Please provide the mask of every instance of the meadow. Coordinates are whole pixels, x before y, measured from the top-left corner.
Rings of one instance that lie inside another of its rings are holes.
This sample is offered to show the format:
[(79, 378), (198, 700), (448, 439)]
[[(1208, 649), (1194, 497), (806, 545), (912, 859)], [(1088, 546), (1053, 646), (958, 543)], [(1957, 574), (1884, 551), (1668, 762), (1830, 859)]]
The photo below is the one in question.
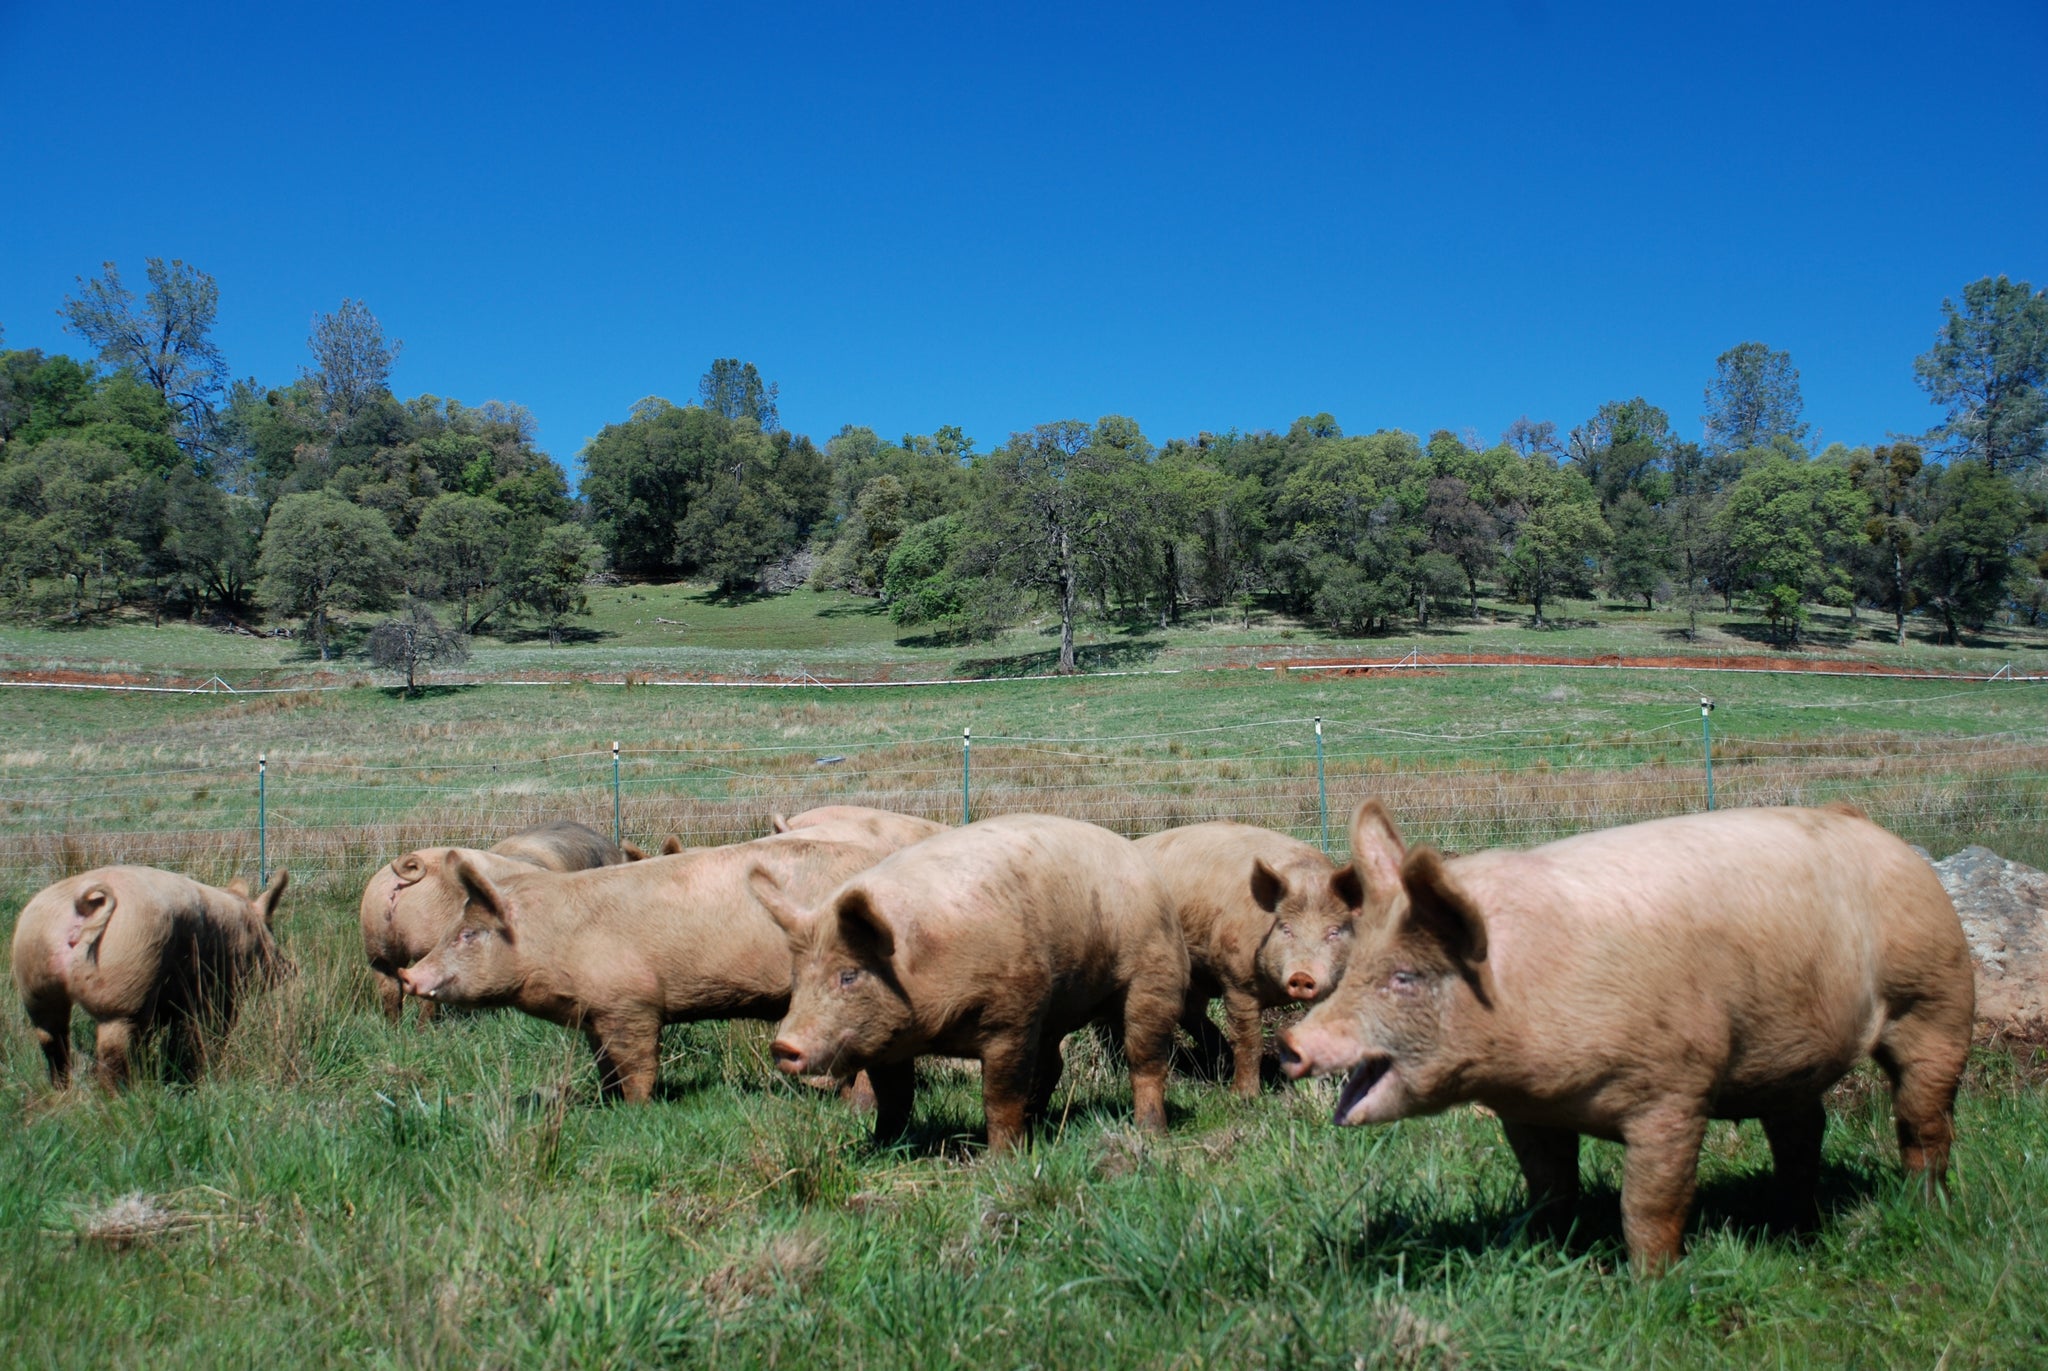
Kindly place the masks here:
[[(1029, 631), (992, 644), (910, 643), (861, 603), (714, 602), (697, 588), (610, 589), (579, 644), (482, 643), (473, 669), (590, 673), (991, 675), (987, 682), (912, 690), (450, 685), (407, 700), (348, 658), (323, 670), (289, 643), (127, 623), (75, 631), (0, 630), (0, 669), (285, 678), (344, 689), (243, 697), (0, 691), (0, 919), (55, 875), (113, 859), (161, 860), (213, 881), (256, 872), (255, 754), (267, 754), (268, 860), (294, 870), (279, 933), (301, 976), (256, 1001), (197, 1086), (51, 1092), (18, 1010), (0, 1012), (0, 1356), (6, 1365), (578, 1366), (2015, 1366), (2048, 1362), (2048, 1056), (2024, 1042), (1986, 1042), (1971, 1062), (1951, 1194), (1930, 1207), (1899, 1179), (1882, 1082), (1859, 1070), (1830, 1099), (1824, 1225), (1805, 1236), (1765, 1225), (1767, 1154), (1756, 1126), (1714, 1126), (1686, 1261), (1658, 1282), (1628, 1278), (1618, 1236), (1618, 1148), (1590, 1143), (1581, 1229), (1561, 1247), (1524, 1238), (1520, 1179), (1492, 1121), (1469, 1109), (1372, 1131), (1332, 1129), (1327, 1085), (1275, 1088), (1248, 1105), (1203, 1080), (1175, 1079), (1165, 1140), (1130, 1131), (1128, 1087), (1085, 1035), (1074, 1039), (1053, 1129), (1022, 1156), (981, 1159), (978, 1082), (968, 1066), (929, 1063), (910, 1138), (873, 1149), (861, 1119), (769, 1069), (766, 1024), (671, 1028), (655, 1103), (603, 1108), (583, 1044), (554, 1027), (503, 1013), (386, 1025), (362, 967), (354, 900), (374, 865), (419, 842), (486, 838), (555, 812), (611, 829), (613, 739), (623, 741), (616, 811), (627, 839), (729, 840), (761, 832), (768, 812), (839, 800), (882, 802), (957, 822), (967, 726), (973, 812), (1050, 808), (1135, 832), (1216, 815), (1250, 817), (1313, 839), (1367, 793), (1387, 796), (1412, 838), (1465, 848), (1703, 807), (1699, 696), (1712, 695), (1718, 803), (1853, 798), (1940, 857), (1971, 841), (2047, 866), (2048, 722), (2038, 684), (1546, 669), (1364, 675), (1198, 669), (1359, 650), (1289, 626), (1096, 627), (1091, 646), (1156, 640), (1140, 665), (1183, 673), (1054, 681), (1002, 679), (1044, 647)], [(1615, 622), (1559, 633), (1503, 623), (1448, 632), (1441, 650), (1669, 653), (1671, 623)], [(2048, 659), (2038, 636), (1903, 651), (1841, 629), (1829, 652), (1981, 672)], [(1702, 648), (1756, 652), (1731, 620)], [(655, 615), (689, 622), (683, 644), (661, 642)], [(1321, 789), (1311, 719), (1325, 721)]]

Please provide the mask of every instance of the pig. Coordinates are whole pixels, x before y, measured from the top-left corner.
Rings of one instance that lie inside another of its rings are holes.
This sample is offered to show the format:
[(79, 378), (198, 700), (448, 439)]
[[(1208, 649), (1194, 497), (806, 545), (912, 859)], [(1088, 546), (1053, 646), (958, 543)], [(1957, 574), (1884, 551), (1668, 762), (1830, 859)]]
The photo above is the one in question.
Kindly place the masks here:
[(1164, 1091), (1173, 1027), (1187, 995), (1188, 957), (1173, 907), (1150, 862), (1127, 839), (1088, 823), (1042, 815), (1010, 815), (947, 830), (894, 854), (820, 899), (808, 898), (763, 862), (750, 873), (754, 893), (786, 933), (794, 967), (789, 1010), (771, 1047), (779, 1068), (792, 1075), (868, 1073), (876, 1103), (876, 1140), (885, 1144), (904, 1133), (914, 1101), (914, 1058), (930, 1054), (980, 1059), (990, 1153), (1008, 1152), (1044, 1117), (1062, 1070), (1061, 1040), (1092, 1021), (1122, 1038), (1139, 1126), (1158, 1132), (1166, 1127)]
[(776, 813), (770, 816), (771, 830), (777, 833), (794, 831), (826, 825), (837, 827), (852, 825), (872, 833), (875, 837), (890, 841), (900, 848), (945, 830), (947, 826), (930, 820), (869, 807), (848, 805), (831, 805), (810, 809), (789, 817)]
[[(409, 853), (380, 869), (367, 885), (358, 908), (364, 947), (386, 1018), (395, 1025), (403, 1014), (404, 994), (396, 973), (431, 950), (460, 916), (463, 895), (446, 877), (451, 854), (463, 852), (493, 878), (520, 870), (576, 871), (620, 864), (645, 857), (636, 848), (619, 848), (587, 826), (567, 821), (555, 821), (517, 832), (485, 852), (454, 848), (426, 848)], [(422, 1022), (432, 1017), (433, 1005), (422, 1005)]]
[(1387, 1122), (1475, 1100), (1496, 1112), (1526, 1179), (1538, 1231), (1562, 1229), (1578, 1196), (1581, 1134), (1625, 1144), (1622, 1213), (1627, 1249), (1638, 1272), (1660, 1272), (1678, 1257), (1708, 1120), (1761, 1119), (1787, 1219), (1811, 1221), (1821, 1154), (1824, 1092), (1867, 1053), (1889, 1077), (1903, 1168), (1934, 1188), (1946, 1173), (1954, 1101), (1970, 1038), (1975, 995), (1969, 951), (1956, 913), (1929, 865), (1901, 841), (1849, 807), (1728, 809), (1590, 833), (1524, 851), (1486, 851), (1447, 861), (1427, 846), (1406, 853), (1400, 868), (1402, 891), (1384, 925), (1357, 947), (1336, 993), (1280, 1038), (1288, 1076), (1347, 1074), (1334, 1111), (1339, 1125)]
[(1218, 1059), (1223, 1044), (1208, 1014), (1208, 1002), (1220, 996), (1224, 1002), (1235, 1093), (1247, 1099), (1258, 1096), (1263, 1052), (1262, 1009), (1293, 1003), (1307, 1005), (1325, 1000), (1343, 973), (1363, 912), (1369, 923), (1384, 913), (1400, 888), (1401, 839), (1382, 806), (1370, 801), (1358, 809), (1352, 825), (1353, 862), (1337, 869), (1319, 849), (1280, 833), (1236, 822), (1209, 822), (1172, 829), (1136, 840), (1139, 850), (1151, 858), (1177, 910), (1191, 959), (1190, 989), (1180, 1022), (1208, 1060)]
[(584, 1033), (596, 1057), (605, 1100), (648, 1101), (656, 1084), (660, 1029), (667, 1023), (733, 1018), (780, 1019), (789, 1005), (790, 961), (786, 939), (748, 889), (749, 872), (759, 866), (805, 898), (816, 898), (890, 853), (888, 845), (823, 827), (744, 843), (574, 873), (493, 870), (472, 853), (454, 852), (445, 877), (461, 898), (456, 921), (426, 956), (396, 972), (406, 991), (436, 1004), (510, 1007)]
[(248, 984), (269, 983), (294, 969), (279, 951), (269, 926), (289, 875), (280, 869), (254, 897), (239, 878), (223, 890), (149, 866), (108, 866), (85, 872), (46, 887), (25, 906), (16, 923), (12, 946), (14, 981), (55, 1086), (67, 1085), (71, 1075), (69, 1028), (74, 1003), (96, 1020), (95, 1068), (103, 1086), (119, 1090), (129, 1082), (132, 1052), (160, 1033), (166, 1033), (170, 1067), (180, 1078), (195, 1075), (203, 1060), (205, 1031), (231, 1025), (241, 993)]

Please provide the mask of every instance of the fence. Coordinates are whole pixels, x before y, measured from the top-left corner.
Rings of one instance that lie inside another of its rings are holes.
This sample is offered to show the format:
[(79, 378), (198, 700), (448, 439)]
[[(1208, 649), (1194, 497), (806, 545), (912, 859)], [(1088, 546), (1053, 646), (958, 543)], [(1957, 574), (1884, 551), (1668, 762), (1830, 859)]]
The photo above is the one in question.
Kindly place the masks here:
[(651, 848), (673, 833), (689, 846), (728, 842), (764, 833), (768, 815), (824, 804), (867, 804), (953, 822), (1024, 810), (1085, 818), (1131, 835), (1221, 817), (1280, 829), (1343, 854), (1349, 811), (1366, 794), (1385, 799), (1410, 836), (1455, 850), (1536, 842), (1596, 827), (1720, 806), (1850, 800), (1906, 836), (1936, 848), (1974, 841), (2040, 844), (2038, 816), (2048, 804), (2048, 726), (1966, 736), (1871, 732), (1798, 737), (1742, 736), (1707, 718), (1706, 701), (1641, 728), (1599, 736), (1506, 727), (1454, 736), (1294, 718), (1114, 737), (1033, 737), (953, 731), (906, 741), (849, 741), (842, 746), (672, 744), (626, 739), (607, 749), (480, 760), (424, 757), (380, 764), (275, 751), (239, 766), (69, 772), (61, 779), (0, 779), (0, 876), (24, 886), (111, 861), (160, 865), (214, 881), (283, 864), (300, 880), (355, 882), (399, 852), (435, 844), (486, 845), (542, 819), (570, 818)]

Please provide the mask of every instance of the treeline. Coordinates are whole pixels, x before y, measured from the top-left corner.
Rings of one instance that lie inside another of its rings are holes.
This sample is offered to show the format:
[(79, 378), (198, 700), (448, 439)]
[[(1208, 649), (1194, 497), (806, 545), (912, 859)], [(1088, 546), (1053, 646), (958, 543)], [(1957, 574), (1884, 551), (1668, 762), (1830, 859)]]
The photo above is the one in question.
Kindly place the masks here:
[(1062, 624), (1062, 667), (1071, 668), (1074, 621), (1084, 613), (1174, 621), (1189, 608), (1278, 609), (1352, 635), (1477, 613), (1481, 596), (1525, 605), (1540, 624), (1560, 599), (1599, 595), (1688, 613), (1748, 606), (1793, 641), (1814, 604), (1885, 613), (1902, 642), (1908, 615), (1924, 611), (1951, 640), (2003, 612), (2037, 624), (2047, 607), (2048, 292), (1990, 277), (1946, 302), (1935, 343), (1914, 368), (1945, 421), (1918, 440), (1819, 447), (1804, 419), (1798, 374), (1787, 354), (1746, 342), (1718, 358), (1705, 393), (1701, 440), (1679, 438), (1668, 412), (1640, 397), (1613, 401), (1570, 430), (1523, 418), (1491, 445), (1470, 434), (1345, 433), (1329, 414), (1301, 418), (1287, 430), (1152, 440), (1124, 416), (1042, 424), (984, 453), (955, 426), (892, 441), (850, 425), (821, 446), (780, 426), (776, 388), (742, 360), (714, 361), (688, 406), (650, 397), (588, 443), (575, 496), (520, 406), (393, 396), (387, 384), (398, 346), (358, 301), (316, 319), (303, 374), (284, 387), (232, 382), (211, 342), (213, 282), (190, 266), (152, 260), (146, 297), (129, 294), (112, 265), (64, 305), (67, 324), (97, 350), (92, 363), (28, 350), (0, 355), (0, 576), (18, 613), (76, 617), (138, 602), (163, 613), (242, 620), (262, 611), (300, 621), (325, 655), (332, 613), (439, 603), (464, 633), (519, 615), (559, 636), (595, 577), (707, 578), (728, 591), (840, 588), (882, 599), (898, 622), (974, 634), (1047, 610)]

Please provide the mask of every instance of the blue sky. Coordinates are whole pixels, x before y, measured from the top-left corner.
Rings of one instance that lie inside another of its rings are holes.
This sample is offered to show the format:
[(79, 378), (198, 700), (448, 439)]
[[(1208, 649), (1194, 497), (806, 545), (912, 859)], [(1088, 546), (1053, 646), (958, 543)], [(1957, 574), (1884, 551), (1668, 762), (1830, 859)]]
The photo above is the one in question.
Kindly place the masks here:
[(1155, 439), (1333, 412), (1348, 431), (1472, 429), (1490, 440), (1521, 413), (1569, 427), (1608, 399), (1643, 393), (1693, 437), (1715, 355), (1748, 338), (1791, 351), (1823, 439), (1877, 440), (1936, 420), (1911, 373), (1949, 295), (1985, 273), (2048, 282), (2048, 5), (1572, 6), (1546, 4), (1079, 7), (666, 6), (592, 13), (570, 6), (64, 6), (0, 0), (1, 169), (0, 316), (8, 345), (77, 350), (54, 310), (106, 258), (139, 282), (146, 255), (184, 257), (221, 283), (220, 338), (236, 373), (282, 383), (303, 364), (311, 316), (357, 296), (405, 343), (395, 389), (525, 403), (562, 460), (644, 394), (687, 400), (712, 356), (743, 356), (780, 384), (785, 425), (821, 439), (851, 421), (892, 436), (958, 422), (985, 448), (1032, 422), (1127, 412)]

